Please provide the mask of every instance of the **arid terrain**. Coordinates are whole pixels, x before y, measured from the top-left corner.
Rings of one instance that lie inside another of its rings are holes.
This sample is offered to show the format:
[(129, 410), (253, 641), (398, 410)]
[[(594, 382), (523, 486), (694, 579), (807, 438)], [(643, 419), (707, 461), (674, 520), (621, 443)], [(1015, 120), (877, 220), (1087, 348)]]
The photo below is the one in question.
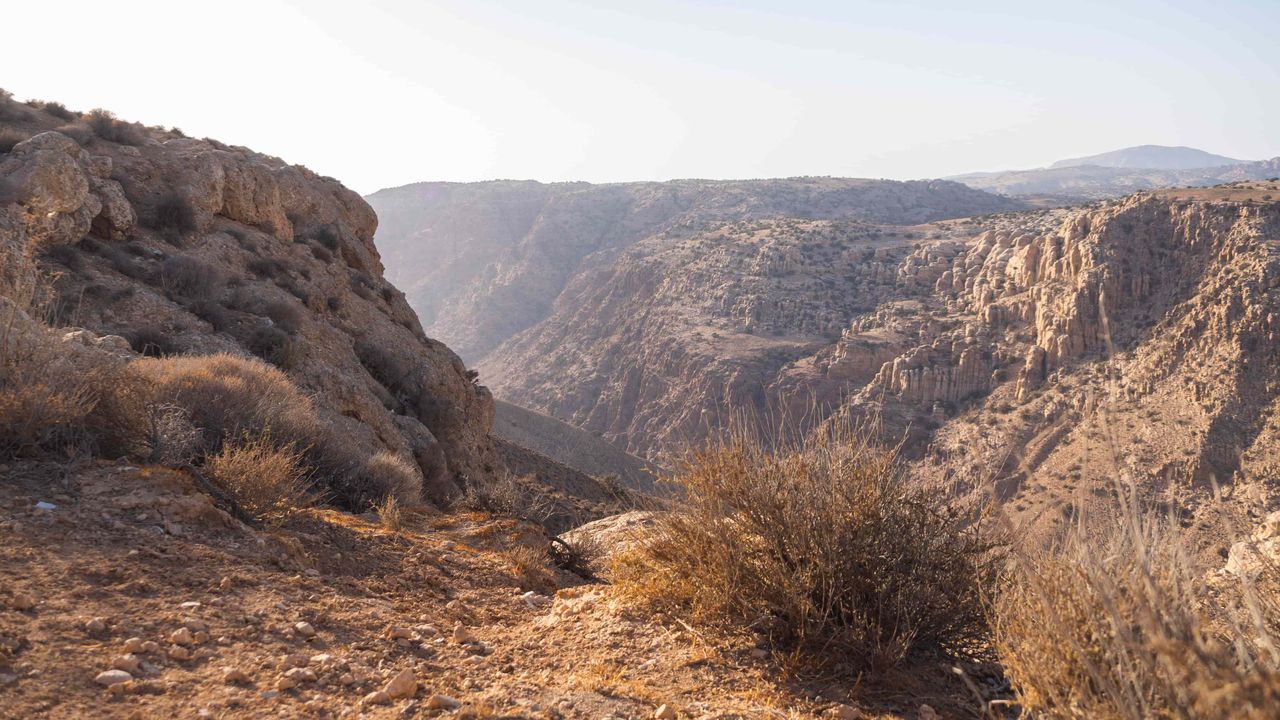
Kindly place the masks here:
[(1250, 179), (1045, 209), (952, 182), (818, 178), (613, 184), (510, 182), (408, 185), (362, 198), (334, 179), (240, 146), (0, 94), (0, 718), (430, 717), (655, 720), (1220, 717), (1267, 718), (1280, 700), (1280, 397), (1280, 181)]

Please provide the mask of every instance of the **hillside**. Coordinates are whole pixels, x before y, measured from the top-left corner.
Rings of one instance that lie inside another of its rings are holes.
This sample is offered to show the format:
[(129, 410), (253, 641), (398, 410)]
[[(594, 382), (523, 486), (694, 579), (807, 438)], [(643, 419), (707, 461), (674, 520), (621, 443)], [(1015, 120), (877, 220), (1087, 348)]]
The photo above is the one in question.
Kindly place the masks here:
[(492, 431), (493, 436), (509, 443), (534, 450), (562, 465), (598, 478), (615, 477), (624, 487), (644, 493), (653, 493), (662, 468), (637, 457), (590, 433), (546, 415), (498, 400)]
[[(427, 337), (403, 294), (383, 278), (383, 266), (373, 239), (378, 220), (369, 205), (336, 181), (256, 152), (119, 120), (104, 111), (81, 116), (58, 105), (20, 103), (0, 96), (7, 147), (0, 147), (0, 232), (11, 257), (31, 256), (52, 283), (49, 293), (35, 300), (36, 311), (47, 312), (67, 343), (77, 343), (127, 362), (148, 355), (142, 367), (160, 383), (157, 407), (189, 395), (193, 404), (179, 413), (199, 417), (207, 399), (195, 400), (192, 375), (211, 374), (223, 385), (283, 376), (281, 393), (299, 393), (306, 398), (307, 425), (321, 428), (327, 440), (319, 443), (303, 428), (289, 438), (281, 421), (267, 423), (261, 409), (253, 423), (316, 454), (335, 501), (360, 509), (380, 499), (382, 479), (366, 459), (386, 453), (380, 461), (408, 472), (401, 501), (447, 503), (468, 482), (482, 482), (499, 471), (488, 433), (494, 406), (488, 390), (472, 382), (459, 358), (442, 344)], [(203, 431), (208, 442), (246, 428), (235, 422), (225, 429)], [(232, 357), (205, 364), (178, 357)]]
[(585, 269), (558, 299), (549, 318), (503, 344), (479, 364), (500, 396), (552, 414), (657, 460), (724, 427), (731, 406), (756, 411), (766, 423), (814, 421), (838, 412), (879, 419), (889, 437), (902, 436), (919, 472), (963, 480), (971, 488), (996, 485), (1013, 512), (1050, 524), (1107, 494), (1105, 467), (1119, 457), (1152, 493), (1202, 487), (1211, 479), (1241, 483), (1239, 492), (1265, 492), (1278, 440), (1271, 416), (1278, 364), (1269, 351), (1276, 316), (1275, 278), (1280, 276), (1280, 183), (1266, 182), (1142, 194), (1088, 208), (1017, 213), (973, 221), (933, 223), (896, 236), (879, 227), (849, 221), (779, 220), (732, 223), (692, 238), (657, 236)]
[(424, 183), (380, 191), (366, 198), (383, 220), (376, 242), (389, 259), (390, 279), (407, 287), (410, 302), (426, 321), (428, 333), (443, 340), (473, 364), (506, 339), (546, 318), (556, 300), (583, 266), (656, 235), (693, 235), (727, 221), (774, 217), (845, 218), (892, 224), (906, 224), (1020, 208), (1021, 204), (944, 181), (905, 182), (820, 178), (738, 181), (679, 180), (662, 183), (631, 183), (604, 185), (501, 182), (467, 184)]
[(1210, 153), (1194, 148), (1178, 146), (1141, 145), (1089, 156), (1061, 160), (1050, 164), (1049, 169), (1084, 166), (1119, 168), (1178, 170), (1221, 167), (1221, 166), (1246, 164), (1248, 161), (1236, 159)]

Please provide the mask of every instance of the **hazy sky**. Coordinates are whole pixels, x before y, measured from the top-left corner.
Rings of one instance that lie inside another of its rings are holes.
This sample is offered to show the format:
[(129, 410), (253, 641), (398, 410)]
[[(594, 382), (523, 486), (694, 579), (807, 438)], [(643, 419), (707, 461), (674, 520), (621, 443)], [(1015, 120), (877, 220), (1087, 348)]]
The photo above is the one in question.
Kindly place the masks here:
[(902, 178), (935, 177), (969, 171), (1039, 166), (1061, 158), (1146, 143), (1184, 145), (1251, 160), (1280, 153), (1280, 0), (1164, 2), (1053, 2), (728, 0), (476, 0), (406, 1), (222, 0), (218, 2), (66, 1), (7, 3), (0, 54), (0, 85), (20, 98), (56, 99), (75, 109), (109, 108), (122, 117), (242, 144), (336, 177), (362, 193), (415, 181), (514, 178), (605, 181), (689, 177), (738, 178), (810, 174)]

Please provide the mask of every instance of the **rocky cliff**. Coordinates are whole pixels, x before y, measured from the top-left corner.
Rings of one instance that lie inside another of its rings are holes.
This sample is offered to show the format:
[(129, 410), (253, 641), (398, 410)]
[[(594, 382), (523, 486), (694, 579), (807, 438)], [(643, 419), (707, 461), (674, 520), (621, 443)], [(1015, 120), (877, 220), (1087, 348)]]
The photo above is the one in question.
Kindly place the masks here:
[(383, 266), (373, 240), (378, 218), (366, 202), (334, 180), (247, 149), (121, 121), (102, 111), (82, 115), (48, 103), (21, 104), (0, 96), (0, 121), (6, 141), (0, 148), (0, 237), (10, 250), (35, 257), (52, 281), (51, 320), (65, 328), (69, 342), (101, 344), (100, 336), (124, 338), (115, 349), (131, 355), (255, 355), (277, 366), (313, 401), (321, 420), (366, 458), (386, 451), (412, 467), (429, 498), (443, 503), (462, 485), (491, 477), (499, 469), (488, 434), (493, 414), (493, 399), (446, 346), (427, 337), (401, 292), (383, 278)]
[(1275, 335), (1280, 183), (1262, 181), (1146, 194), (1081, 208), (1023, 212), (905, 227), (850, 220), (778, 218), (729, 221), (694, 230), (659, 231), (618, 251), (587, 256), (543, 319), (486, 354), (478, 367), (502, 398), (549, 413), (658, 461), (722, 428), (734, 408), (753, 411), (771, 434), (783, 423), (811, 424), (838, 412), (876, 419), (890, 438), (906, 438), (905, 451), (920, 472), (996, 491), (1014, 507), (1060, 520), (1115, 490), (1099, 479), (1124, 475), (1153, 490), (1208, 488), (1212, 482), (1231, 484), (1242, 492), (1270, 494), (1277, 428)]
[(852, 218), (871, 222), (905, 224), (1014, 209), (1020, 204), (945, 181), (903, 182), (823, 178), (796, 178), (775, 180), (733, 181), (684, 180), (667, 182), (614, 184), (503, 182), (466, 184), (424, 183), (380, 191), (367, 198), (382, 220), (376, 241), (388, 259), (390, 279), (408, 289), (409, 299), (427, 324), (427, 329), (474, 363), (504, 341), (548, 317), (556, 300), (580, 271), (655, 235), (693, 237), (726, 222), (781, 217), (820, 219)]

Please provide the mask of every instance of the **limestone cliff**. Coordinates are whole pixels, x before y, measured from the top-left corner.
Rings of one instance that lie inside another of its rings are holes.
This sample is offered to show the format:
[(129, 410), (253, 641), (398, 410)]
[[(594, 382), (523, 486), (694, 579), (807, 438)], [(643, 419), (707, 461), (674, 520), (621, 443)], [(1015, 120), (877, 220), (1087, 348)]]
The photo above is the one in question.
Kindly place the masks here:
[(428, 498), (444, 502), (468, 482), (485, 480), (498, 470), (488, 431), (493, 417), (493, 399), (449, 348), (427, 337), (401, 292), (384, 280), (382, 264), (373, 240), (378, 218), (366, 202), (334, 180), (249, 150), (120, 121), (101, 111), (86, 116), (0, 97), (6, 134), (19, 140), (0, 150), (0, 238), (7, 246), (36, 256), (53, 281), (53, 321), (68, 328), (91, 331), (73, 337), (123, 336), (139, 354), (254, 354), (278, 366), (313, 399), (322, 419), (369, 457), (385, 449), (420, 471)]

